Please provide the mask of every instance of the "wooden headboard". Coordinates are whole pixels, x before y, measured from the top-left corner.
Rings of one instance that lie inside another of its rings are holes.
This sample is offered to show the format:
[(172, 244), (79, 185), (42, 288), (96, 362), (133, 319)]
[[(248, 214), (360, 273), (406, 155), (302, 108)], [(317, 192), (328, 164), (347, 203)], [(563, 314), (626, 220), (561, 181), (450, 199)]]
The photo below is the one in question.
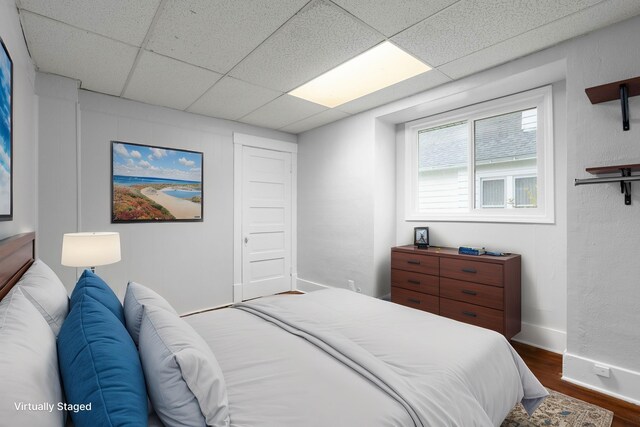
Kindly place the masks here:
[(35, 231), (16, 235), (0, 240), (0, 300), (5, 296), (18, 281), (35, 260)]

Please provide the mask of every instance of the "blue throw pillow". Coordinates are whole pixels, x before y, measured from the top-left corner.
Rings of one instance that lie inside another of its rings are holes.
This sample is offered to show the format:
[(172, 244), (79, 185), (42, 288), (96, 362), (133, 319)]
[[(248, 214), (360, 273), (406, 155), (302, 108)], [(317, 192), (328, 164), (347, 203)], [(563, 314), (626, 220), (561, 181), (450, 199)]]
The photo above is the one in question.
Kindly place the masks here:
[(98, 426), (121, 427), (133, 427), (146, 426), (148, 421), (147, 395), (142, 368), (136, 347), (124, 326), (104, 305), (87, 295), (82, 295), (76, 301), (70, 313), (64, 322), (58, 337), (58, 357), (61, 375), (67, 403), (70, 407), (72, 420), (76, 427), (93, 427)]
[(119, 300), (113, 291), (99, 276), (87, 269), (83, 273), (79, 279), (70, 297), (70, 309), (80, 300), (81, 296), (86, 295), (91, 297), (102, 304), (112, 312), (124, 325), (125, 323), (123, 307)]

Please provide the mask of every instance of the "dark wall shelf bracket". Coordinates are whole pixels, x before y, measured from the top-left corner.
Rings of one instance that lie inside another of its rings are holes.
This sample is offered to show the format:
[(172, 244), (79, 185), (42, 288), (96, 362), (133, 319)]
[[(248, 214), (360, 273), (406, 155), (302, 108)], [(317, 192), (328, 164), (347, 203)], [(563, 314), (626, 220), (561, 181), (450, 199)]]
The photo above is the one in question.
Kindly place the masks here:
[[(630, 205), (631, 203), (631, 182), (629, 181), (621, 181), (620, 183), (621, 189), (621, 194), (622, 192), (625, 196), (625, 205)], [(622, 172), (622, 177), (631, 177), (631, 173), (630, 169), (622, 169), (621, 174)]]
[(621, 176), (602, 177), (582, 179), (575, 179), (574, 186), (592, 184), (611, 183), (620, 182), (621, 192), (624, 195), (624, 205), (631, 205), (631, 181), (640, 181), (640, 175), (631, 175), (631, 172), (640, 170), (640, 164), (636, 164), (634, 165), (627, 165), (587, 168), (586, 171), (593, 174), (606, 173), (612, 173), (619, 172)]
[(623, 130), (627, 132), (630, 128), (629, 117), (628, 88), (626, 84), (620, 85), (620, 96), (622, 115)]
[(585, 91), (592, 104), (597, 104), (614, 100), (620, 99), (622, 114), (623, 131), (628, 131), (630, 128), (629, 97), (640, 95), (640, 77), (636, 77), (629, 79), (610, 83), (585, 89)]

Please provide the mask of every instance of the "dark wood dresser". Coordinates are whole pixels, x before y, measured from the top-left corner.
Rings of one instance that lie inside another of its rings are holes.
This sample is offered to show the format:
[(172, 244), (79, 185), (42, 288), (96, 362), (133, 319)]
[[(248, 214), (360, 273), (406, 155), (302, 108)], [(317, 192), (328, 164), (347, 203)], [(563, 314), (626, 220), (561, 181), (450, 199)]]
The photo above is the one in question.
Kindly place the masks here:
[(515, 254), (497, 257), (484, 255), (476, 256), (458, 254), (457, 249), (447, 248), (419, 249), (410, 245), (391, 248), (391, 300), (395, 303), (422, 310), (460, 321), (494, 330), (504, 335), (509, 339), (521, 330), (521, 256)]

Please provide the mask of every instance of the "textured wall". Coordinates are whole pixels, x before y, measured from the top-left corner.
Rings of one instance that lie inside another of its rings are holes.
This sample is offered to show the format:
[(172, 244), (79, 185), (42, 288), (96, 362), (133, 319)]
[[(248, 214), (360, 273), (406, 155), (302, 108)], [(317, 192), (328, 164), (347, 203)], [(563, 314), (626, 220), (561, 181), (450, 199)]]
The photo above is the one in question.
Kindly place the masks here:
[(328, 286), (347, 288), (347, 281), (351, 280), (367, 294), (375, 294), (373, 256), (374, 247), (373, 218), (374, 200), (372, 191), (374, 148), (370, 143), (373, 137), (373, 129), (368, 126), (368, 117), (347, 121), (343, 121), (302, 134), (299, 138), (298, 167), (298, 278)]
[[(640, 402), (640, 311), (638, 307), (640, 300), (640, 194), (638, 183), (632, 184), (632, 206), (624, 206), (619, 184), (608, 184), (574, 187), (571, 180), (568, 184), (568, 352), (574, 355), (615, 365), (635, 372), (637, 377), (635, 399)], [(617, 101), (594, 105), (589, 102), (584, 92), (585, 88), (640, 75), (640, 56), (636, 53), (640, 42), (640, 19), (636, 18), (586, 36), (572, 42), (568, 57), (567, 91), (568, 95), (568, 174), (570, 178), (589, 177), (583, 168), (592, 166), (640, 163), (640, 97), (630, 98), (631, 131), (622, 132), (620, 105)], [(620, 379), (602, 380), (593, 375), (580, 379), (606, 388), (614, 388)]]

